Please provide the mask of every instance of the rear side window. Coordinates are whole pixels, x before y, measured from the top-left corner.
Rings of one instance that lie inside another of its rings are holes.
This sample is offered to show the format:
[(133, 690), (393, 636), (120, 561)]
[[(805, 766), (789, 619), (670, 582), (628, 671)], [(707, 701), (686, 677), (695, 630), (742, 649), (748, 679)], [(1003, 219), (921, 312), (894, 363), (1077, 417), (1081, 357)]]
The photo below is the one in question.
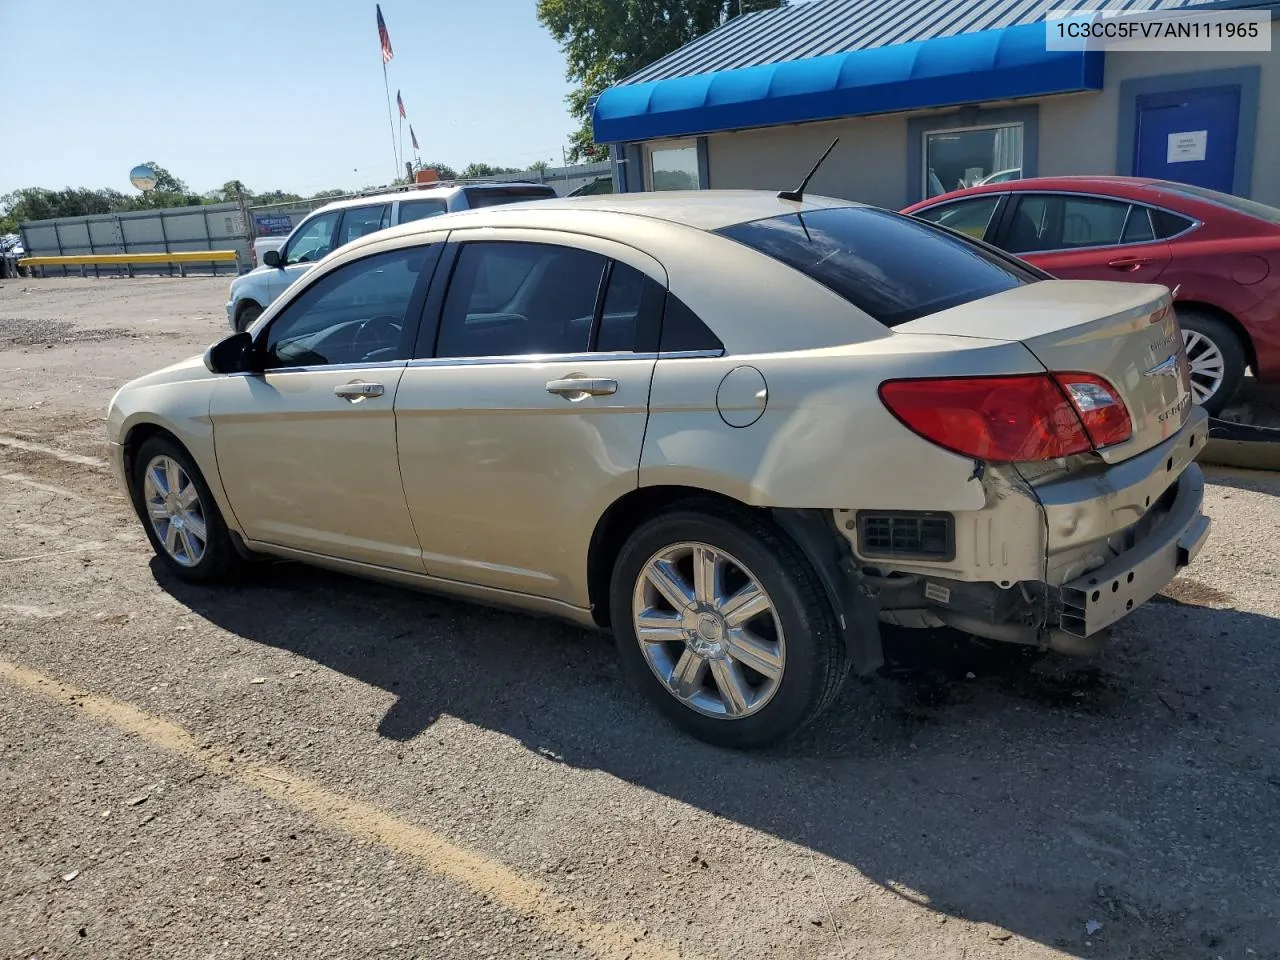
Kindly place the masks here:
[(841, 207), (748, 222), (721, 229), (720, 233), (783, 262), (824, 285), (883, 324), (890, 327), (1041, 279), (1040, 275), (965, 238), (902, 215), (867, 207)]
[(1171, 238), (1186, 231), (1194, 225), (1194, 221), (1189, 218), (1159, 209), (1152, 209), (1151, 214), (1157, 237), (1161, 239)]
[(723, 351), (723, 344), (713, 331), (686, 305), (671, 292), (667, 294), (661, 332), (660, 351), (666, 353), (696, 351)]
[(546, 186), (529, 185), (525, 186), (470, 188), (464, 190), (469, 208), (479, 208), (533, 200), (552, 198), (556, 196), (554, 189)]
[(441, 200), (418, 200), (416, 201), (402, 201), (399, 207), (398, 222), (403, 224), (447, 213), (447, 205)]

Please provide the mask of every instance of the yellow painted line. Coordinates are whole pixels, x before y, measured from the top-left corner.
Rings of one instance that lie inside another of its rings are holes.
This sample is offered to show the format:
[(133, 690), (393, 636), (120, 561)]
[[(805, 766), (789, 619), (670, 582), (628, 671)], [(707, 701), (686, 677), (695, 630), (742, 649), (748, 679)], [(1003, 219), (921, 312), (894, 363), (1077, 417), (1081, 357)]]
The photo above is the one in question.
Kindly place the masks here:
[(139, 253), (72, 255), (52, 255), (21, 258), (18, 262), (20, 266), (39, 266), (114, 265), (125, 264), (234, 262), (237, 258), (236, 250), (209, 250), (205, 251), (182, 251), (166, 253)]
[(185, 729), (124, 702), (101, 696), (10, 662), (0, 661), (0, 679), (60, 705), (80, 708), (93, 717), (239, 783), (255, 789), (318, 820), (413, 859), (438, 876), (462, 886), (505, 909), (538, 922), (549, 931), (589, 947), (597, 956), (611, 960), (675, 960), (688, 955), (657, 941), (646, 939), (640, 929), (624, 923), (590, 921), (581, 916), (586, 910), (553, 894), (543, 883), (525, 877), (488, 856), (462, 846), (433, 831), (403, 821), (375, 807), (331, 791), (319, 783), (266, 764), (226, 762), (225, 751), (202, 749)]

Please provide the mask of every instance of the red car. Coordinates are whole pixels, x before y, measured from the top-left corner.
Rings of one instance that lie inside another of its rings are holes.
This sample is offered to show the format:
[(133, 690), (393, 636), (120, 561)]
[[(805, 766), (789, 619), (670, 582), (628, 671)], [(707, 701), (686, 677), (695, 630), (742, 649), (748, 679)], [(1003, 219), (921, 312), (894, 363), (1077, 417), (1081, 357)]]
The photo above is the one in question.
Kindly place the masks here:
[(1196, 401), (1214, 415), (1233, 399), (1248, 366), (1260, 382), (1280, 382), (1280, 209), (1197, 186), (1136, 177), (1071, 176), (992, 183), (940, 195), (904, 208), (904, 213), (947, 226), (997, 246), (1060, 278), (1158, 282), (1175, 291), (1175, 305), (1186, 343)]

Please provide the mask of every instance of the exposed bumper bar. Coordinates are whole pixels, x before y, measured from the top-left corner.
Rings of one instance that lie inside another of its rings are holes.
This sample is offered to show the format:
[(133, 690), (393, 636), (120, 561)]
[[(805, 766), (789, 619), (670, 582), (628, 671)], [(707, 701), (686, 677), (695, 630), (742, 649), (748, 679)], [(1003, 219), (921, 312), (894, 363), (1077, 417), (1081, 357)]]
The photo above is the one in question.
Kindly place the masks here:
[(1063, 585), (1060, 593), (1062, 605), (1060, 624), (1062, 630), (1075, 636), (1087, 637), (1110, 626), (1160, 591), (1181, 569), (1191, 563), (1208, 537), (1211, 521), (1202, 511), (1204, 496), (1204, 479), (1200, 467), (1192, 462), (1177, 481), (1176, 493), (1168, 511), (1143, 539), (1108, 563)]

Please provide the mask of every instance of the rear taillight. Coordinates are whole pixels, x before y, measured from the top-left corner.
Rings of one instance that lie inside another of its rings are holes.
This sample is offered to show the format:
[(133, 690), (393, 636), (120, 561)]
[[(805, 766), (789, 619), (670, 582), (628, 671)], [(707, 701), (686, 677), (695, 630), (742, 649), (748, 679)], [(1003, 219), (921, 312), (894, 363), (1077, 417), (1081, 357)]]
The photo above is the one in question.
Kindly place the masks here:
[(1053, 377), (1048, 374), (888, 381), (880, 386), (880, 397), (888, 409), (912, 431), (945, 449), (986, 462), (1025, 462), (1054, 459), (1088, 451), (1128, 438), (1130, 427), (1127, 410), (1108, 383), (1090, 374), (1063, 373)]
[(1105, 380), (1094, 375), (1082, 373), (1057, 373), (1055, 378), (1071, 400), (1095, 449), (1111, 446), (1128, 440), (1133, 432), (1128, 411), (1112, 386)]

